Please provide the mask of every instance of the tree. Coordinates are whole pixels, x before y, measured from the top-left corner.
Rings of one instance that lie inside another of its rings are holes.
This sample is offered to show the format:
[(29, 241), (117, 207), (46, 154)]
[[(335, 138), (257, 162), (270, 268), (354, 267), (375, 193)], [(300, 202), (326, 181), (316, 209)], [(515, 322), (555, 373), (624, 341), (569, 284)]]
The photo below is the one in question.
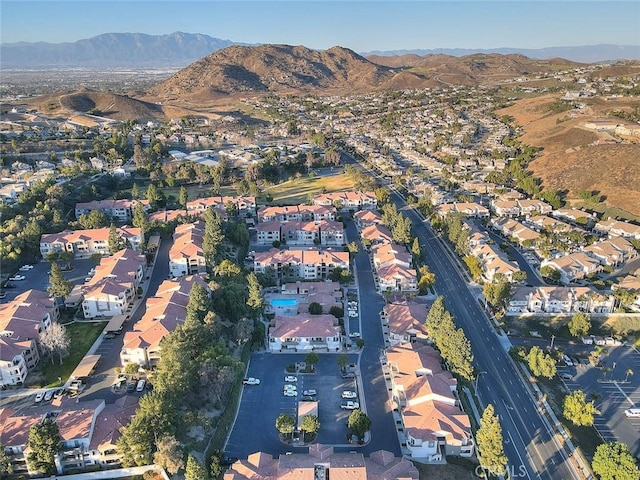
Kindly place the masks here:
[(64, 251), (59, 253), (59, 258), (64, 264), (66, 270), (70, 270), (71, 268), (71, 264), (72, 260), (76, 257), (72, 251)]
[(185, 480), (209, 480), (209, 476), (208, 473), (204, 467), (196, 458), (189, 454), (187, 462), (184, 476)]
[(30, 451), (27, 457), (27, 461), (31, 469), (48, 475), (56, 473), (55, 457), (61, 446), (60, 436), (58, 427), (54, 420), (47, 419), (41, 422), (33, 424), (30, 429), (28, 443)]
[(323, 309), (322, 305), (316, 302), (312, 302), (309, 306), (309, 313), (312, 315), (319, 315), (323, 313)]
[(305, 356), (305, 362), (310, 365), (313, 366), (318, 363), (319, 359), (318, 353), (312, 352)]
[(114, 223), (112, 222), (109, 230), (108, 241), (108, 246), (110, 254), (113, 254), (117, 252), (126, 248), (126, 243), (125, 239), (120, 236), (118, 232)]
[(134, 183), (132, 187), (131, 194), (133, 200), (136, 200), (140, 198), (140, 194), (139, 185), (138, 187), (137, 183)]
[(138, 202), (133, 207), (132, 219), (132, 223), (134, 227), (141, 229), (143, 235), (146, 233), (149, 227), (149, 223), (147, 219), (146, 213), (144, 211), (144, 207), (142, 203)]
[(353, 259), (359, 251), (359, 248), (356, 242), (352, 241), (346, 247), (346, 248), (349, 253), (350, 260), (351, 259)]
[(171, 474), (176, 474), (184, 465), (183, 454), (181, 446), (177, 439), (172, 434), (161, 438), (157, 443), (157, 450), (154, 455), (154, 463), (163, 467)]
[(162, 199), (161, 193), (152, 181), (147, 188), (145, 197), (149, 202), (150, 206), (154, 209), (157, 208), (159, 203)]
[(184, 325), (188, 328), (197, 325), (202, 325), (205, 317), (210, 310), (211, 304), (207, 289), (198, 283), (194, 282), (190, 292), (189, 299), (186, 310), (185, 322)]
[(551, 378), (555, 375), (557, 370), (556, 366), (556, 362), (550, 355), (546, 354), (537, 346), (533, 346), (525, 358), (532, 373), (535, 377), (543, 376), (547, 378)]
[(278, 416), (275, 423), (276, 428), (280, 434), (285, 435), (289, 435), (293, 433), (295, 422), (294, 418), (291, 416), (283, 413)]
[(344, 309), (335, 305), (330, 308), (329, 313), (338, 319), (343, 319), (344, 317)]
[(421, 295), (427, 293), (428, 289), (434, 286), (436, 281), (435, 274), (429, 270), (429, 269), (426, 265), (422, 265), (419, 269), (418, 274), (419, 272), (420, 278), (418, 284), (418, 288)]
[(576, 312), (572, 317), (568, 323), (568, 328), (571, 335), (577, 337), (581, 337), (588, 334), (591, 327), (591, 323), (588, 315), (582, 312)]
[(254, 319), (258, 314), (260, 314), (264, 306), (264, 301), (262, 295), (262, 291), (261, 286), (255, 273), (252, 272), (247, 275), (248, 293), (246, 304), (249, 308), (253, 314)]
[(521, 283), (527, 280), (527, 276), (526, 272), (519, 270), (512, 274), (512, 280), (516, 283)]
[(411, 251), (414, 258), (414, 261), (418, 262), (422, 258), (422, 254), (420, 244), (418, 237), (415, 237), (412, 246)]
[(553, 281), (553, 282), (557, 282), (560, 281), (561, 276), (561, 272), (558, 270), (548, 265), (541, 267), (540, 272), (542, 276), (542, 277), (547, 278)]
[(301, 430), (308, 434), (314, 434), (318, 432), (320, 428), (320, 423), (318, 417), (314, 415), (307, 415), (302, 418), (302, 421), (300, 427)]
[(227, 259), (225, 259), (214, 267), (213, 271), (216, 276), (225, 277), (231, 277), (241, 275), (242, 271), (239, 266), (235, 263)]
[(365, 433), (370, 430), (371, 426), (371, 421), (369, 417), (363, 412), (359, 409), (353, 410), (348, 419), (348, 426), (351, 431), (357, 436), (360, 441), (363, 441)]
[(5, 451), (4, 446), (0, 443), (0, 479), (5, 479), (9, 475), (13, 474), (13, 467), (11, 458)]
[(61, 365), (63, 358), (67, 353), (71, 343), (70, 338), (64, 326), (56, 322), (52, 322), (48, 329), (42, 331), (39, 335), (38, 339), (41, 346), (44, 350), (48, 352), (51, 358), (53, 364), (54, 354), (57, 354)]
[(87, 214), (83, 214), (78, 218), (78, 222), (80, 226), (84, 229), (95, 229), (104, 227), (108, 226), (111, 222), (111, 220), (105, 213), (100, 210), (92, 210)]
[(51, 296), (65, 298), (71, 292), (72, 288), (72, 283), (64, 277), (60, 268), (57, 263), (52, 263), (51, 266), (49, 284), (47, 291)]
[(482, 415), (479, 428), (476, 433), (476, 438), (479, 455), (479, 459), (482, 467), (494, 475), (503, 475), (507, 465), (507, 458), (504, 452), (502, 429), (498, 419), (495, 414), (493, 404), (488, 404)]
[(592, 426), (594, 421), (594, 415), (598, 412), (592, 401), (587, 403), (584, 392), (580, 390), (577, 390), (564, 397), (563, 406), (563, 413), (564, 417), (579, 426)]
[(472, 277), (475, 281), (479, 281), (482, 277), (482, 266), (478, 258), (471, 255), (467, 255), (462, 259), (467, 266)]
[(425, 321), (425, 326), (429, 335), (432, 339), (434, 338), (433, 334), (434, 334), (443, 317), (446, 310), (445, 305), (445, 301), (444, 296), (440, 295), (436, 299), (430, 308)]
[(184, 207), (186, 209), (188, 198), (187, 189), (183, 186), (181, 186), (179, 192), (179, 197), (178, 201), (180, 205)]
[(601, 480), (638, 480), (639, 476), (638, 470), (633, 457), (630, 453), (626, 444), (618, 442), (608, 442), (598, 446), (593, 457), (592, 466), (593, 471), (599, 476)]
[(341, 370), (342, 371), (344, 371), (348, 362), (348, 356), (345, 354), (340, 354), (337, 359), (337, 363)]

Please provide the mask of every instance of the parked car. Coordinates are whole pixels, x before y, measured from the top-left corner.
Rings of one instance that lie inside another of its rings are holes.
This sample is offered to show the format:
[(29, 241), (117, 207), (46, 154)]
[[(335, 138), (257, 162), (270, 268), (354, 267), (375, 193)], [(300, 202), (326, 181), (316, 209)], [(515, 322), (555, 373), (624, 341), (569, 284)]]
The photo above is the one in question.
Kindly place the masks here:
[(310, 390), (305, 390), (303, 391), (303, 395), (308, 396), (313, 396), (317, 395), (317, 390), (313, 389), (308, 389)]
[(640, 408), (631, 408), (624, 411), (626, 417), (640, 417)]
[(59, 389), (55, 389), (53, 394), (53, 398), (56, 399), (60, 398), (63, 394), (64, 393), (64, 389), (60, 388)]
[(127, 393), (131, 393), (135, 391), (136, 389), (137, 382), (133, 381), (129, 382), (128, 381), (126, 389)]
[(341, 397), (344, 399), (353, 399), (357, 398), (357, 396), (356, 392), (346, 390), (342, 392)]
[(140, 379), (137, 384), (136, 389), (137, 392), (142, 392), (144, 389), (146, 384), (146, 380), (144, 379)]
[(286, 389), (283, 391), (283, 395), (287, 397), (296, 397), (298, 394), (299, 393), (295, 390)]
[(288, 375), (284, 377), (284, 381), (287, 382), (297, 382), (297, 378), (296, 376)]
[(45, 394), (44, 399), (45, 402), (49, 402), (53, 398), (54, 390), (50, 389), (51, 390), (47, 390)]
[(7, 294), (5, 292), (1, 292), (0, 295), (0, 299), (2, 299), (6, 298)]
[(103, 338), (106, 340), (113, 339), (117, 336), (115, 334), (110, 332), (111, 333), (107, 333)]
[(569, 356), (565, 355), (563, 355), (563, 359), (567, 366), (572, 366), (574, 365)]
[(316, 401), (316, 397), (315, 396), (311, 396), (305, 395), (301, 398), (301, 401), (306, 402), (312, 402)]
[(357, 402), (351, 401), (347, 401), (347, 402), (342, 404), (341, 407), (342, 409), (353, 410), (358, 409), (359, 407), (359, 403)]
[(251, 377), (247, 377), (243, 379), (243, 384), (248, 385), (259, 385), (260, 383), (260, 379)]
[(356, 376), (357, 375), (353, 372), (346, 372), (341, 375), (343, 379), (344, 378), (355, 378)]
[(45, 392), (43, 391), (39, 392), (38, 392), (35, 397), (35, 401), (36, 403), (40, 403), (43, 399), (45, 395)]
[(32, 265), (24, 265), (20, 267), (19, 270), (25, 272), (30, 270), (34, 268), (33, 267)]
[(352, 332), (350, 333), (349, 334), (349, 338), (360, 338), (360, 335), (362, 335), (358, 332)]
[(291, 390), (296, 391), (297, 389), (296, 385), (286, 384), (283, 386), (283, 390)]
[(26, 277), (23, 275), (17, 274), (9, 278), (9, 280), (12, 281), (20, 281), (25, 280)]
[(11, 283), (8, 283), (8, 282), (3, 285), (3, 288), (10, 289), (16, 288), (16, 285)]
[(571, 380), (573, 377), (573, 375), (569, 373), (565, 372), (561, 374), (561, 378), (568, 380)]

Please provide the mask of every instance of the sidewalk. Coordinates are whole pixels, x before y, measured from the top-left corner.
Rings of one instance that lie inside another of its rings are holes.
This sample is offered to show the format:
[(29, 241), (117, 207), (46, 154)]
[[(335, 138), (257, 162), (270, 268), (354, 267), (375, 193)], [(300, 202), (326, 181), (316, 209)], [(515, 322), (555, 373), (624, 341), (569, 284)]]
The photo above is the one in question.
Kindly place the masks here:
[(147, 466), (143, 466), (100, 471), (78, 474), (46, 477), (50, 480), (99, 480), (97, 479), (107, 480), (119, 478), (126, 478), (138, 475), (142, 475), (148, 471), (153, 471), (161, 475), (164, 480), (171, 480), (163, 468), (155, 465), (149, 465)]

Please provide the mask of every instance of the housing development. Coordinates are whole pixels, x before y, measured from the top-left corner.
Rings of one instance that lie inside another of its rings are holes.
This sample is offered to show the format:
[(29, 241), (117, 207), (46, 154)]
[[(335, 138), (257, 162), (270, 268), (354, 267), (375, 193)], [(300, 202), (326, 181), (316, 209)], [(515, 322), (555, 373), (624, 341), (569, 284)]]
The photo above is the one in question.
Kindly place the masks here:
[(15, 101), (0, 114), (3, 159), (1, 195), (0, 424), (1, 467), (16, 478), (108, 471), (125, 479), (151, 469), (159, 475), (201, 471), (200, 478), (249, 479), (424, 479), (427, 466), (467, 475), (535, 479), (588, 479), (601, 475), (602, 446), (621, 449), (628, 475), (609, 478), (638, 478), (640, 411), (640, 355), (637, 351), (640, 316), (640, 212), (617, 218), (604, 213), (598, 192), (581, 191), (577, 201), (537, 180), (528, 166), (541, 152), (522, 139), (522, 126), (505, 111), (520, 100), (544, 95), (558, 124), (571, 121), (596, 144), (637, 145), (640, 133), (637, 121), (587, 116), (590, 99), (615, 105), (625, 97), (637, 100), (639, 73), (602, 76), (607, 65), (585, 65), (542, 76), (535, 74), (490, 85), (453, 85), (352, 95), (246, 95), (238, 104), (268, 120), (250, 122), (235, 115), (191, 115), (164, 120), (115, 121), (96, 112), (57, 117)]

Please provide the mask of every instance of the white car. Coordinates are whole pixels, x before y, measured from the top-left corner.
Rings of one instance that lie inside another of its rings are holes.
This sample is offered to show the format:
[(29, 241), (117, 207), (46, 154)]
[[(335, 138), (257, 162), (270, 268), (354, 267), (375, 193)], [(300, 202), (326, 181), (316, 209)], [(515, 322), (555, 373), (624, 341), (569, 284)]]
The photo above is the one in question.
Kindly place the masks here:
[(304, 390), (303, 393), (304, 396), (313, 396), (317, 395), (317, 390), (313, 389), (308, 389), (310, 390)]
[(284, 379), (285, 382), (297, 382), (297, 378), (296, 376), (288, 375), (289, 376), (285, 376)]
[(45, 393), (46, 392), (42, 391), (38, 393), (37, 393), (35, 397), (35, 401), (36, 403), (40, 403), (43, 399), (45, 395)]
[(631, 408), (624, 411), (625, 416), (630, 417), (640, 417), (640, 408)]
[(286, 389), (283, 391), (283, 395), (287, 397), (297, 397), (298, 393), (297, 391), (293, 390)]
[(45, 402), (49, 402), (53, 397), (54, 394), (54, 390), (47, 390), (45, 394), (44, 399)]
[(20, 271), (25, 271), (25, 272), (30, 270), (34, 268), (33, 267), (32, 265), (24, 265), (19, 268)]
[(283, 390), (291, 390), (296, 391), (297, 389), (296, 385), (286, 384), (283, 386)]
[(356, 392), (352, 391), (348, 391), (346, 390), (342, 392), (341, 397), (344, 399), (353, 399), (357, 398), (357, 396)]
[(23, 275), (17, 274), (9, 278), (9, 280), (12, 281), (20, 281), (25, 280), (26, 277)]
[(260, 383), (260, 379), (251, 377), (247, 377), (249, 378), (244, 378), (243, 383), (243, 384), (248, 385), (259, 385)]
[(353, 410), (357, 409), (359, 408), (359, 404), (358, 402), (348, 401), (347, 402), (342, 404), (341, 407), (342, 409)]
[(360, 333), (358, 332), (351, 332), (349, 335), (350, 338), (358, 338), (360, 337)]

